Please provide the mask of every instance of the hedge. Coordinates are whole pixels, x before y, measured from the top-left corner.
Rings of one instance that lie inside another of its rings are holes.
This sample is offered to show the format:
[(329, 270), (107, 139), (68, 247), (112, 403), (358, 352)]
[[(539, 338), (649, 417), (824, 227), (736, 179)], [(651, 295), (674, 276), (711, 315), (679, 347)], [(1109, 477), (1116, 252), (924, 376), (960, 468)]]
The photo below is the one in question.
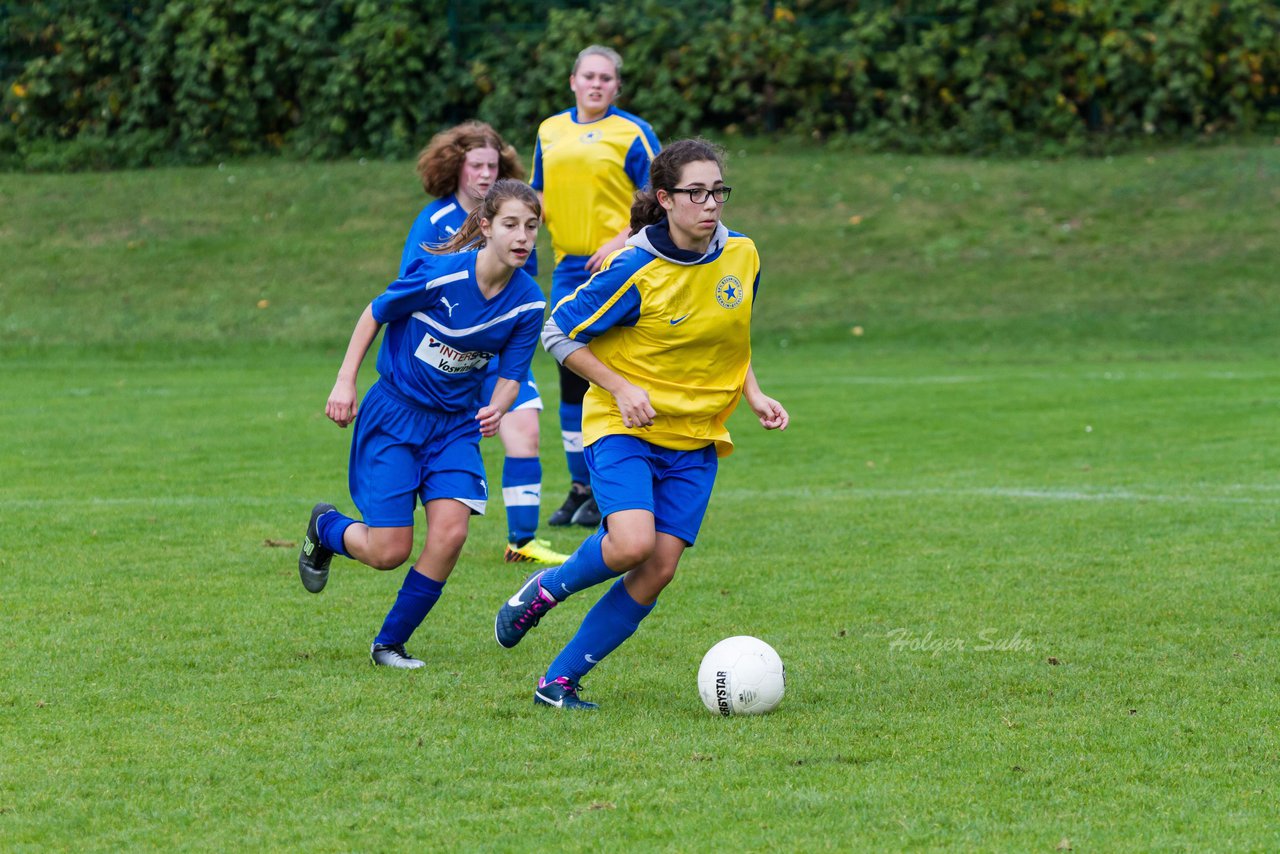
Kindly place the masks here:
[(440, 127), (477, 115), (518, 140), (528, 139), (540, 118), (572, 104), (566, 81), (576, 51), (593, 41), (613, 46), (625, 56), (621, 106), (646, 117), (664, 139), (696, 133), (792, 134), (847, 139), (867, 148), (949, 152), (1110, 150), (1143, 139), (1188, 139), (1280, 129), (1280, 4), (1271, 0), (1034, 0), (843, 3), (826, 0), (693, 2), (689, 0), (533, 3), (510, 0), (158, 0), (134, 3), (83, 0), (0, 5), (0, 72), (3, 76), (0, 165), (6, 168), (92, 168), (204, 162), (226, 156), (281, 152), (301, 156), (407, 156)]

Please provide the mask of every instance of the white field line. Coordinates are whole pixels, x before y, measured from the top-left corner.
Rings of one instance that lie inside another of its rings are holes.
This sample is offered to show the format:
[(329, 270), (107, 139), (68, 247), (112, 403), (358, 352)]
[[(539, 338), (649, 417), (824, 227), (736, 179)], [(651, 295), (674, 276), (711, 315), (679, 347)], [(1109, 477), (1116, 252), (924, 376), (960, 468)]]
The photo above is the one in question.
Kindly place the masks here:
[(1165, 372), (1119, 370), (1082, 373), (1022, 372), (951, 375), (891, 376), (879, 375), (824, 375), (814, 383), (797, 380), (786, 382), (787, 386), (824, 385), (836, 384), (886, 386), (941, 385), (984, 383), (1062, 381), (1135, 382), (1154, 382), (1199, 380), (1252, 381), (1277, 379), (1280, 375), (1273, 372), (1244, 372), (1222, 371), (1190, 372), (1183, 371)]
[[(1213, 503), (1280, 506), (1280, 496), (1227, 495), (1207, 492), (1194, 492), (1175, 494), (1153, 491), (1136, 491), (1124, 489), (1086, 491), (1071, 489), (1024, 487), (950, 488), (914, 488), (900, 489), (821, 487), (785, 487), (765, 489), (731, 489), (717, 490), (713, 497), (735, 500), (784, 499), (865, 500), (888, 499), (937, 498), (1020, 500), (1059, 502)], [(1217, 490), (1273, 489), (1269, 486), (1236, 485), (1220, 485)]]
[[(784, 499), (857, 500), (935, 498), (1018, 500), (1055, 502), (1208, 503), (1280, 506), (1280, 485), (1258, 484), (1215, 484), (1212, 491), (1194, 491), (1178, 493), (1124, 489), (1083, 490), (1062, 488), (1032, 487), (914, 488), (800, 487), (758, 488), (721, 488), (714, 492), (713, 500), (756, 501), (763, 498)], [(313, 499), (306, 497), (268, 497), (246, 496), (234, 497), (176, 495), (148, 497), (144, 496), (28, 498), (0, 499), (0, 510), (71, 508), (165, 508), (230, 506), (248, 508), (279, 508), (303, 506)], [(1238, 494), (1252, 491), (1278, 493), (1273, 495)]]

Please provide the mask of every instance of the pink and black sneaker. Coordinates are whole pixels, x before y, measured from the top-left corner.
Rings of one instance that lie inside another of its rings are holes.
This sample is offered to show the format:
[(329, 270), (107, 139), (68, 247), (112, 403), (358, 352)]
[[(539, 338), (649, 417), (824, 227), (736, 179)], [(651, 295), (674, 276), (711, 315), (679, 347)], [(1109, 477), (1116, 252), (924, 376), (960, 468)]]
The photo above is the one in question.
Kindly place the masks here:
[(534, 627), (547, 612), (558, 604), (557, 600), (541, 587), (540, 580), (545, 570), (541, 570), (529, 576), (519, 590), (503, 604), (495, 618), (495, 637), (498, 643), (505, 648), (512, 648), (517, 645), (527, 632)]
[(580, 685), (568, 677), (561, 676), (549, 682), (544, 678), (540, 678), (538, 686), (534, 694), (534, 704), (566, 709), (586, 711), (598, 709), (598, 704), (585, 701), (578, 696)]

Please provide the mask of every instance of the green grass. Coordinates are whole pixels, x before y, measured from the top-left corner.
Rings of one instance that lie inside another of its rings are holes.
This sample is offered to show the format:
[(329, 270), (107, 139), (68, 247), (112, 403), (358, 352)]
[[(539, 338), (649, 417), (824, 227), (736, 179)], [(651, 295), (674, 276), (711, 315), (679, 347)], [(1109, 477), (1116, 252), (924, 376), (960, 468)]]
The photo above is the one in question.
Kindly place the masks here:
[[(513, 652), (492, 643), (491, 614), (522, 576), (498, 559), (504, 527), (499, 500), (474, 528), (443, 601), (409, 646), (432, 666), (410, 675), (373, 669), (363, 655), (400, 579), (339, 560), (325, 594), (308, 597), (296, 582), (295, 544), (312, 501), (327, 496), (346, 506), (346, 439), (320, 412), (354, 316), (393, 270), (402, 234), (419, 200), (407, 164), (236, 164), (217, 169), (65, 176), (0, 176), (0, 249), (7, 261), (0, 279), (0, 460), (0, 848), (519, 849), (529, 826), (558, 849), (1055, 850), (1065, 837), (1074, 850), (1274, 850), (1280, 643), (1275, 632), (1280, 312), (1274, 307), (1279, 153), (1262, 147), (1170, 151), (1109, 161), (993, 162), (754, 149), (734, 158), (734, 225), (757, 238), (767, 265), (755, 357), (763, 386), (791, 408), (793, 429), (770, 435), (735, 415), (739, 452), (725, 461), (700, 542), (642, 630), (586, 681), (600, 715), (560, 717), (530, 706), (531, 684), (595, 597), (570, 600)], [(693, 680), (701, 654), (722, 636), (756, 633), (777, 647), (788, 667), (788, 696), (773, 716), (723, 720), (702, 710)], [(543, 421), (548, 496), (566, 488), (552, 418)], [(541, 354), (534, 369), (554, 401), (552, 365)]]

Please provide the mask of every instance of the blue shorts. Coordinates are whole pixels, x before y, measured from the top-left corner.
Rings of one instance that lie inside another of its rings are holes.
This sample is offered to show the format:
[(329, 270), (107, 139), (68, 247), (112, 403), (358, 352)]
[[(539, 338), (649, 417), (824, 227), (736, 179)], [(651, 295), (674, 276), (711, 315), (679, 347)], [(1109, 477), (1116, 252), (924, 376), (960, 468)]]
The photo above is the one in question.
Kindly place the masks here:
[(654, 445), (636, 437), (620, 435), (605, 435), (585, 448), (585, 459), (590, 470), (592, 490), (603, 518), (622, 510), (641, 509), (653, 512), (656, 531), (678, 537), (690, 547), (694, 544), (707, 508), (718, 468), (718, 461), (714, 445), (691, 451), (674, 450)]
[[(509, 411), (515, 411), (523, 409), (533, 409), (540, 410), (544, 408), (531, 367), (520, 385), (517, 399)], [(491, 399), (498, 377), (500, 357), (495, 356), (487, 365), (481, 393), (480, 406), (487, 405)]]
[(412, 527), (417, 498), (424, 506), (428, 501), (445, 498), (460, 501), (478, 515), (486, 512), (487, 486), (479, 447), (480, 431), (473, 412), (454, 413), (418, 408), (379, 380), (367, 391), (356, 418), (349, 462), (349, 490), (365, 524), (371, 527)]
[(550, 295), (552, 311), (563, 298), (571, 293), (590, 278), (592, 274), (586, 271), (585, 265), (591, 256), (584, 256), (566, 255), (553, 270), (551, 291)]

